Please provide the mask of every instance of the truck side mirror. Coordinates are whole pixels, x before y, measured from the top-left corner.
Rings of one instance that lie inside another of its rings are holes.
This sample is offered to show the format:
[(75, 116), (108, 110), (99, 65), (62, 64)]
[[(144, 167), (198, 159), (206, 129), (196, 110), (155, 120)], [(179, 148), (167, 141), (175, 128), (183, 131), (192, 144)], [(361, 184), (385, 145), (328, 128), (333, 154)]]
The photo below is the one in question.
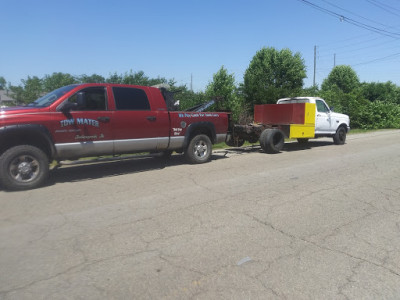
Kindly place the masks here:
[[(86, 100), (85, 93), (83, 92), (78, 92), (76, 95), (76, 102), (74, 101), (75, 99), (72, 101), (69, 100), (64, 102), (62, 105), (58, 110), (63, 112), (66, 113), (70, 112), (72, 110), (77, 110), (82, 109), (86, 107)], [(71, 98), (75, 98), (75, 96), (74, 96)]]
[(77, 104), (72, 102), (66, 101), (66, 103), (65, 101), (59, 109), (56, 110), (66, 113), (77, 108)]
[(330, 111), (334, 112), (332, 111), (334, 111), (334, 107), (332, 107), (334, 106), (330, 107)]

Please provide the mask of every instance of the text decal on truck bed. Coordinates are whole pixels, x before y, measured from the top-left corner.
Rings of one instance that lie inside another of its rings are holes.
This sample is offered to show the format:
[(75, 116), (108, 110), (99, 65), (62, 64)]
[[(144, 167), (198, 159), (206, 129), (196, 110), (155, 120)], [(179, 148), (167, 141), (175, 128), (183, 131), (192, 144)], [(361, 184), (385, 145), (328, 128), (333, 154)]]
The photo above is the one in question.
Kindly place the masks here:
[(60, 123), (61, 127), (71, 126), (76, 124), (77, 125), (88, 125), (96, 127), (99, 127), (99, 121), (91, 119), (83, 118), (78, 118), (75, 120), (76, 119), (71, 119), (61, 120)]
[(179, 113), (179, 118), (189, 118), (206, 117), (219, 117), (219, 114), (215, 113), (196, 113), (192, 114), (186, 113)]

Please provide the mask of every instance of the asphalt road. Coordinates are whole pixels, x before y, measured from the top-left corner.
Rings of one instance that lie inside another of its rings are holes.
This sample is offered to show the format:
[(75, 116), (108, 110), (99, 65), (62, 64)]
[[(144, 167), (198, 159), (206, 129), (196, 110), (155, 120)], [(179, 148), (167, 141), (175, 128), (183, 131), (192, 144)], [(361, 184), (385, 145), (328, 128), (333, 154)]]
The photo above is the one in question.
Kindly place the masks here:
[(201, 165), (187, 165), (181, 156), (174, 156), (166, 164), (151, 158), (83, 166), (64, 167), (52, 172), (49, 186), (25, 192), (0, 192), (0, 299), (400, 299), (400, 131), (382, 131), (374, 133), (350, 135), (345, 146), (335, 146), (329, 138), (311, 142), (309, 149), (300, 148), (297, 143), (286, 144), (283, 152), (276, 155), (263, 154), (258, 147), (214, 152), (212, 162)]

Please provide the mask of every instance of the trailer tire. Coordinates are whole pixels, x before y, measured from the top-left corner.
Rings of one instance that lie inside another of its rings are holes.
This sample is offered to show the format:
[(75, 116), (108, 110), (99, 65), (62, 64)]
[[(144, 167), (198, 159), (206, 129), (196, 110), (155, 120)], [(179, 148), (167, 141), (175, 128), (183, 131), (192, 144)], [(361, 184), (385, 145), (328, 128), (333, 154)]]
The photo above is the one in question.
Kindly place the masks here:
[(194, 164), (198, 164), (207, 162), (211, 158), (212, 148), (212, 144), (210, 139), (207, 135), (203, 134), (199, 134), (199, 135), (194, 136), (191, 140), (185, 152), (186, 159), (187, 159), (189, 163)]
[(274, 153), (278, 153), (282, 150), (284, 143), (284, 139), (285, 137), (283, 132), (279, 129), (266, 129), (261, 133), (260, 138), (260, 145), (263, 150), (267, 153), (274, 154)]
[(4, 152), (0, 157), (0, 183), (6, 190), (25, 190), (38, 187), (44, 183), (48, 176), (49, 170), (49, 160), (46, 154), (40, 149), (36, 147), (28, 145), (20, 145), (11, 148)]

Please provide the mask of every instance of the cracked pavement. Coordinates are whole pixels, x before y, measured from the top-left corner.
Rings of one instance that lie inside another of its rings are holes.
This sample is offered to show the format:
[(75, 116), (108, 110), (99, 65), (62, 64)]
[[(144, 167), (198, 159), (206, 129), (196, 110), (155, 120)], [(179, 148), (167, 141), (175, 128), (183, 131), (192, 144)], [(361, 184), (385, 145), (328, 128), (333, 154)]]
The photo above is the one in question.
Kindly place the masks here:
[(261, 153), (258, 147), (214, 151), (212, 162), (201, 165), (187, 165), (181, 156), (175, 155), (166, 163), (152, 158), (79, 166), (68, 166), (52, 171), (50, 184), (43, 188), (22, 192), (6, 192), (0, 189), (0, 299), (400, 299), (400, 133), (399, 129), (362, 134), (350, 135), (345, 146), (334, 146), (330, 138), (311, 141), (307, 150), (296, 144), (286, 144), (283, 152), (274, 156)]

